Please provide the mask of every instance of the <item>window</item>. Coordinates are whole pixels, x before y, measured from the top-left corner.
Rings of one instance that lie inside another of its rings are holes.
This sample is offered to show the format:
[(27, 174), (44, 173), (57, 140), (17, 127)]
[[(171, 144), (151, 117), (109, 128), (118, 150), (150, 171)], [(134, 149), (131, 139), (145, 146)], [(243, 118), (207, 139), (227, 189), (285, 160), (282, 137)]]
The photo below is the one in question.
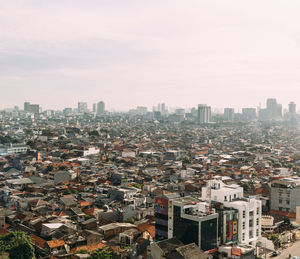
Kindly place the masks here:
[(242, 241), (246, 240), (245, 239), (245, 233), (243, 233), (242, 236)]
[(256, 209), (257, 215), (259, 215), (260, 209), (258, 208)]
[(259, 230), (257, 228), (256, 233), (257, 238), (259, 235)]
[(289, 205), (290, 203), (290, 201), (288, 200), (286, 200), (286, 204)]
[(242, 228), (244, 231), (245, 227), (245, 222), (243, 222)]
[(247, 212), (243, 211), (243, 218), (245, 218), (246, 213)]
[(251, 220), (253, 219), (249, 220), (249, 227), (253, 227), (253, 220)]
[(289, 208), (286, 208), (286, 212), (289, 212)]
[(253, 231), (251, 229), (249, 232), (249, 238), (253, 238)]
[(279, 199), (279, 204), (282, 204), (282, 199)]
[(257, 217), (256, 221), (256, 225), (259, 225), (259, 219)]
[(282, 211), (282, 207), (278, 207), (279, 211)]
[(234, 194), (234, 199), (236, 199), (236, 194)]
[(224, 196), (224, 201), (227, 201), (227, 196)]
[(250, 213), (249, 211), (249, 216), (252, 217), (253, 217), (254, 213), (252, 210)]

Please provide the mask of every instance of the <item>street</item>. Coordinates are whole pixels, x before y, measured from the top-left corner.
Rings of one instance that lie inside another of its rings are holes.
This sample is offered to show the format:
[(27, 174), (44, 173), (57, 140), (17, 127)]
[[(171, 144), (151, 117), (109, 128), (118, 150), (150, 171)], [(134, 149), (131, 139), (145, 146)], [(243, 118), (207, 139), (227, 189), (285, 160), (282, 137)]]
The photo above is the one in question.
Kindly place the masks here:
[(268, 254), (267, 258), (274, 258), (283, 259), (288, 258), (288, 257), (290, 253), (292, 257), (290, 258), (293, 258), (293, 256), (297, 256), (300, 257), (300, 241), (295, 242), (291, 247), (290, 247), (286, 249), (282, 250), (280, 250), (281, 254), (281, 255), (275, 257), (271, 257), (271, 253), (269, 254)]

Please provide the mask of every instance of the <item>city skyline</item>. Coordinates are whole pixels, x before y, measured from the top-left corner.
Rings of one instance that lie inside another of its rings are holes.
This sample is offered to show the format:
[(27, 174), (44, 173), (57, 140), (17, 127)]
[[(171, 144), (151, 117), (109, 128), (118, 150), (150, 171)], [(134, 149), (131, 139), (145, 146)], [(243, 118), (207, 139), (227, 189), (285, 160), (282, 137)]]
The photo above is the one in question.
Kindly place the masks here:
[(86, 101), (91, 104), (101, 100), (106, 102), (108, 110), (112, 108), (123, 111), (138, 106), (152, 107), (155, 103), (164, 102), (173, 107), (197, 106), (198, 103), (205, 103), (217, 108), (229, 106), (236, 109), (244, 107), (256, 107), (270, 96), (276, 98), (286, 108), (291, 100), (300, 103), (295, 97), (300, 95), (299, 79), (300, 53), (299, 45), (300, 19), (298, 13), (300, 2), (291, 0), (288, 4), (280, 1), (253, 1), (249, 2), (225, 1), (191, 1), (188, 6), (180, 1), (133, 1), (129, 4), (122, 1), (92, 1), (88, 3), (80, 1), (11, 1), (2, 3), (0, 30), (0, 62), (1, 98), (0, 109), (16, 104), (21, 107), (25, 98), (32, 103), (39, 103), (46, 109), (61, 109), (65, 107), (72, 107), (79, 101)]

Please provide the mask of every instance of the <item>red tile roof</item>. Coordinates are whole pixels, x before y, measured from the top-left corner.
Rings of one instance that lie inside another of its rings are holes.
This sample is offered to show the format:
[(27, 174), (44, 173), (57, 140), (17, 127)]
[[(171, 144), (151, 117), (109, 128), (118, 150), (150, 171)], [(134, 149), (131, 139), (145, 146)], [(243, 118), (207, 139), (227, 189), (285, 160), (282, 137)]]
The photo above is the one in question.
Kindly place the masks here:
[(50, 240), (52, 241), (47, 241), (47, 243), (50, 248), (54, 248), (64, 246), (65, 244), (64, 240)]

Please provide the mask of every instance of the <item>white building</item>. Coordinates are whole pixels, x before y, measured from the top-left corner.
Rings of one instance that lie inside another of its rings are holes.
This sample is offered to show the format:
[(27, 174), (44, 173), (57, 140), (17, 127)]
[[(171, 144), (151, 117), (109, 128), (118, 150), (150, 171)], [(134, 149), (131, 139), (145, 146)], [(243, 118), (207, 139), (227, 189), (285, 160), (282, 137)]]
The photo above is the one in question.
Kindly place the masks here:
[(237, 185), (225, 185), (222, 181), (218, 180), (212, 180), (208, 182), (207, 186), (202, 188), (202, 199), (214, 201), (222, 203), (227, 207), (229, 207), (237, 209), (239, 213), (238, 230), (239, 243), (255, 246), (257, 242), (261, 235), (261, 201), (256, 199), (256, 197), (243, 198), (243, 188)]
[(197, 121), (198, 119), (198, 124), (203, 124), (210, 123), (211, 121), (211, 107), (203, 104), (199, 104), (198, 107), (198, 116)]
[(27, 145), (21, 144), (10, 144), (6, 145), (0, 145), (0, 155), (2, 154), (4, 155), (11, 154), (26, 153), (29, 148)]
[(81, 155), (85, 156), (88, 156), (97, 154), (101, 151), (100, 150), (94, 147), (91, 147), (85, 150), (83, 150), (83, 154)]

